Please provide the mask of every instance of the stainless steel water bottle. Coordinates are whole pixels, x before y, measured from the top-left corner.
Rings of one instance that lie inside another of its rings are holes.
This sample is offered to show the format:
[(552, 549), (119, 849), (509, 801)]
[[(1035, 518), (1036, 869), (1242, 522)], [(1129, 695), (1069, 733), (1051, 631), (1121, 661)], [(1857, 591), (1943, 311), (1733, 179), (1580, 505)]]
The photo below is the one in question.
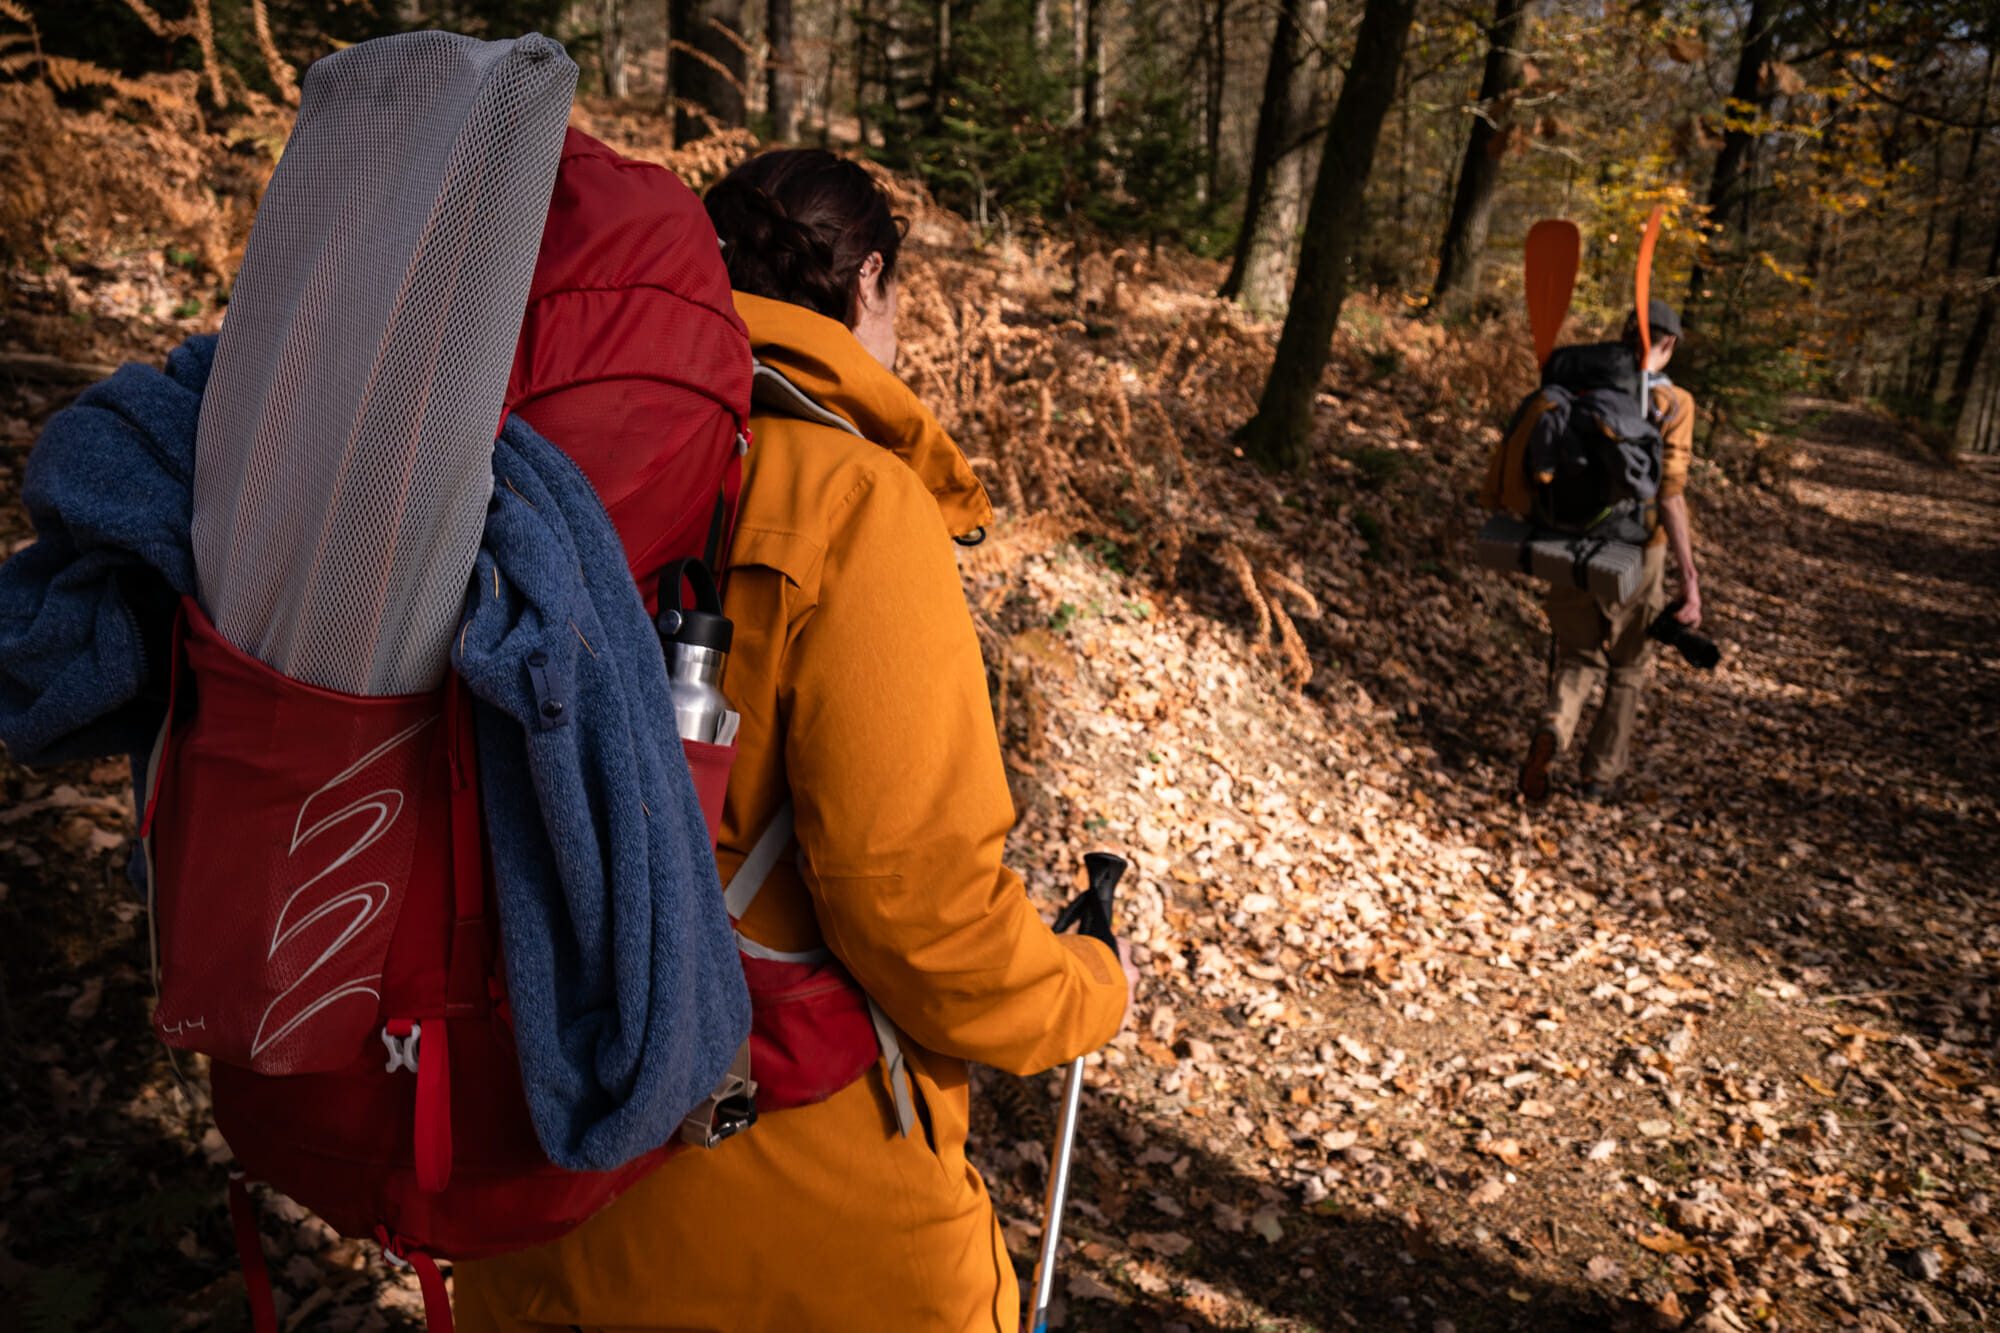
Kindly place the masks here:
[[(733, 638), (733, 623), (722, 614), (719, 595), (712, 574), (700, 560), (686, 559), (670, 563), (662, 572), (658, 586), (657, 626), (665, 655), (678, 732), (684, 740), (726, 745), (733, 741), (739, 719), (719, 685)], [(684, 600), (684, 590), (693, 594)]]

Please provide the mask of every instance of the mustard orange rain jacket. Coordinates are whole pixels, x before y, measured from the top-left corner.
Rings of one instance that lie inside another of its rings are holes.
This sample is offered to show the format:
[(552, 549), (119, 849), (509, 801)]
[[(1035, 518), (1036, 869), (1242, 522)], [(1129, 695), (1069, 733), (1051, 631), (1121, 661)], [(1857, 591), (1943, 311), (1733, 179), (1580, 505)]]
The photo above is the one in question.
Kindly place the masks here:
[(548, 1246), (456, 1268), (457, 1319), (467, 1333), (551, 1326), (732, 1332), (1015, 1330), (1020, 1294), (981, 1179), (965, 1158), (968, 1059), (1022, 1074), (1044, 1070), (1104, 1044), (1120, 1024), (1126, 995), (1115, 959), (1100, 942), (1049, 933), (1000, 855), (1013, 818), (980, 655), (949, 540), (990, 520), (990, 503), (956, 445), (910, 391), (839, 324), (797, 306), (736, 294), (758, 358), (857, 431), (757, 410), (724, 601), (736, 631), (723, 688), (743, 718), (717, 855), (725, 881), (787, 799), (795, 802), (797, 851), (776, 867), (741, 924), (749, 938), (787, 952), (828, 945), (900, 1029), (923, 1123), (901, 1135), (881, 1064), (823, 1104), (772, 1113), (712, 1151), (684, 1150), (578, 1231)]

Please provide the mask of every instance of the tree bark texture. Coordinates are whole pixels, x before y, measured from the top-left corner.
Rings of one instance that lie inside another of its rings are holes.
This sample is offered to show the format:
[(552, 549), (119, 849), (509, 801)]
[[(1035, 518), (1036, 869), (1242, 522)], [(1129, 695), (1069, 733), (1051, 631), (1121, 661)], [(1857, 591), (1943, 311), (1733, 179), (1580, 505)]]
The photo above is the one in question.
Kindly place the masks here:
[(713, 128), (742, 128), (747, 122), (748, 61), (742, 38), (742, 0), (672, 0), (670, 11), (671, 40), (669, 78), (676, 100), (675, 141), (682, 144), (704, 136)]
[[(1967, 147), (1959, 182), (1958, 201), (1949, 230), (1943, 272), (1945, 285), (1936, 304), (1928, 359), (1920, 388), (1922, 399), (1933, 403), (1941, 384), (1947, 345), (1950, 340), (1953, 305), (1951, 284), (1961, 262), (1968, 212), (1974, 203), (1973, 186), (1980, 148), (1985, 136), (1985, 130), (1970, 130), (1967, 135)], [(1976, 120), (1983, 121), (1990, 102), (1996, 68), (1994, 49), (1989, 45)]]
[[(1204, 144), (1206, 156), (1206, 176), (1207, 198), (1212, 207), (1220, 198), (1221, 143), (1227, 63), (1226, 26), (1229, 0), (1214, 0), (1213, 9), (1207, 17), (1209, 26), (1205, 35), (1206, 65)], [(1281, 6), (1296, 8), (1297, 0), (1281, 0)]]
[(1087, 129), (1096, 129), (1104, 118), (1104, 87), (1103, 83), (1105, 43), (1100, 0), (1077, 0), (1084, 12), (1084, 59), (1082, 73), (1083, 123)]
[(799, 138), (801, 72), (798, 65), (794, 37), (793, 0), (766, 0), (766, 32), (769, 48), (766, 82), (767, 107), (771, 120), (773, 138), (781, 142), (794, 142)]
[(1253, 146), (1243, 212), (1230, 271), (1219, 293), (1268, 318), (1283, 313), (1286, 302), (1286, 283), (1306, 188), (1307, 139), (1319, 90), (1323, 85), (1318, 49), (1325, 36), (1327, 0), (1280, 0)]
[(933, 56), (929, 94), (929, 126), (933, 134), (940, 130), (949, 99), (952, 76), (951, 46), (952, 40), (951, 0), (933, 0)]
[(599, 0), (601, 70), (603, 91), (608, 96), (622, 98), (628, 95), (628, 81), (626, 65), (626, 44), (621, 0)]
[(1990, 338), (1996, 314), (1996, 282), (2000, 282), (2000, 227), (1996, 229), (1989, 251), (1985, 271), (1985, 284), (1971, 328), (1961, 349), (1944, 420), (1945, 427), (1955, 435), (1960, 430), (1971, 391)]
[(841, 23), (846, 10), (837, 7), (832, 15), (827, 43), (825, 72), (821, 84), (820, 107), (819, 142), (822, 147), (829, 145), (832, 137), (831, 122), (836, 101), (836, 84), (841, 52)]
[(1921, 365), (1920, 348), (1924, 303), (1921, 287), (1927, 277), (1943, 201), (1945, 172), (1943, 135), (1933, 139), (1933, 192), (1928, 209), (1923, 241), (1918, 261), (1913, 273), (1913, 281), (1919, 289), (1907, 325), (1907, 341), (1900, 380), (1901, 392), (1907, 397), (1915, 395)]
[[(1772, 57), (1777, 47), (1777, 21), (1786, 0), (1752, 0), (1730, 95), (1731, 102), (1745, 104), (1760, 112), (1765, 100), (1762, 89), (1762, 68)], [(1735, 203), (1749, 196), (1746, 167), (1757, 136), (1751, 130), (1733, 122), (1742, 114), (1733, 108), (1713, 170), (1707, 202), (1711, 221), (1727, 226)], [(1693, 267), (1690, 282), (1690, 299), (1698, 298), (1705, 282), (1704, 267), (1699, 261)]]
[(1348, 286), (1348, 266), (1365, 226), (1365, 195), (1383, 123), (1396, 92), (1407, 37), (1417, 0), (1367, 0), (1350, 64), (1326, 132), (1289, 309), (1275, 357), (1257, 412), (1241, 432), (1246, 453), (1265, 467), (1302, 470), (1309, 461), (1315, 400)]
[(1071, 33), (1073, 52), (1073, 120), (1080, 125), (1086, 121), (1089, 22), (1086, 15), (1086, 9), (1095, 5), (1096, 0), (1070, 0)]
[(1440, 253), (1440, 261), (1431, 299), (1431, 309), (1442, 312), (1462, 305), (1477, 295), (1478, 279), (1505, 148), (1504, 124), (1509, 114), (1502, 100), (1519, 85), (1522, 74), (1522, 40), (1532, 16), (1532, 0), (1496, 0), (1493, 22), (1488, 32), (1489, 45), (1479, 91), (1479, 108), (1473, 119)]
[(854, 12), (856, 29), (854, 53), (854, 103), (859, 144), (865, 150), (869, 144), (869, 121), (867, 109), (867, 81), (873, 19), (871, 0), (860, 0)]

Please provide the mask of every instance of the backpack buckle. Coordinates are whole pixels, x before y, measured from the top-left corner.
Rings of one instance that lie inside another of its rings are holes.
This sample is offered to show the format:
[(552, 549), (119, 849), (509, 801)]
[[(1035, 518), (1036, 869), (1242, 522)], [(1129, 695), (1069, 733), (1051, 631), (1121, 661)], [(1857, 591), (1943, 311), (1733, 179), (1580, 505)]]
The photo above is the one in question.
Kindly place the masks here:
[(678, 1133), (679, 1139), (693, 1146), (710, 1149), (754, 1125), (757, 1119), (755, 1099), (756, 1083), (750, 1076), (749, 1046), (747, 1040), (739, 1050), (729, 1070), (712, 1093), (684, 1117)]
[(393, 1075), (403, 1068), (415, 1074), (419, 1069), (421, 1023), (409, 1020), (390, 1020), (381, 1031), (380, 1036), (388, 1052), (388, 1060), (384, 1071)]

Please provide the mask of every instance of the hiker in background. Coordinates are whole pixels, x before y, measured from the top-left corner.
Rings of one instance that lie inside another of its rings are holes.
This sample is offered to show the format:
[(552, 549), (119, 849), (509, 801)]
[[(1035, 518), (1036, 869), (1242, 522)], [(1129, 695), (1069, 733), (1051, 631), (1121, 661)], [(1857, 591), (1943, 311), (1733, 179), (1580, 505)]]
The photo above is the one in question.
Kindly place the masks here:
[(1047, 1069), (1104, 1044), (1120, 1027), (1136, 977), (1123, 948), (1049, 932), (1000, 854), (1013, 817), (982, 664), (951, 544), (991, 520), (989, 501), (956, 444), (895, 374), (896, 267), (903, 226), (864, 169), (819, 150), (784, 150), (752, 158), (712, 188), (706, 200), (760, 367), (741, 505), (729, 550), (724, 608), (736, 629), (723, 689), (743, 719), (717, 854), (725, 882), (789, 807), (796, 833), (739, 923), (750, 956), (829, 949), (879, 1009), (885, 1056), (823, 1102), (774, 1113), (708, 1152), (682, 1152), (583, 1226), (551, 1245), (457, 1267), (457, 1313), (468, 1333), (554, 1324), (718, 1330), (1014, 1329), (1021, 1293), (981, 1178), (966, 1158), (969, 1060), (1024, 1074)]
[[(1692, 396), (1663, 376), (1682, 331), (1677, 313), (1663, 301), (1651, 300), (1647, 306), (1652, 342), (1645, 369), (1651, 375), (1649, 413), (1664, 442), (1655, 526), (1645, 550), (1637, 592), (1621, 601), (1602, 602), (1589, 590), (1561, 580), (1553, 583), (1543, 602), (1555, 641), (1547, 704), (1520, 775), (1520, 790), (1531, 800), (1545, 800), (1549, 790), (1549, 766), (1554, 757), (1568, 748), (1584, 709), (1602, 681), (1605, 693), (1579, 763), (1580, 795), (1591, 802), (1611, 799), (1628, 764), (1639, 704), (1651, 676), (1653, 646), (1648, 630), (1667, 605), (1665, 557), (1670, 548), (1678, 574), (1680, 606), (1674, 618), (1690, 629), (1700, 626), (1702, 605), (1684, 491), (1692, 455), (1695, 408)], [(1633, 358), (1641, 356), (1637, 311), (1627, 317), (1621, 341)]]

